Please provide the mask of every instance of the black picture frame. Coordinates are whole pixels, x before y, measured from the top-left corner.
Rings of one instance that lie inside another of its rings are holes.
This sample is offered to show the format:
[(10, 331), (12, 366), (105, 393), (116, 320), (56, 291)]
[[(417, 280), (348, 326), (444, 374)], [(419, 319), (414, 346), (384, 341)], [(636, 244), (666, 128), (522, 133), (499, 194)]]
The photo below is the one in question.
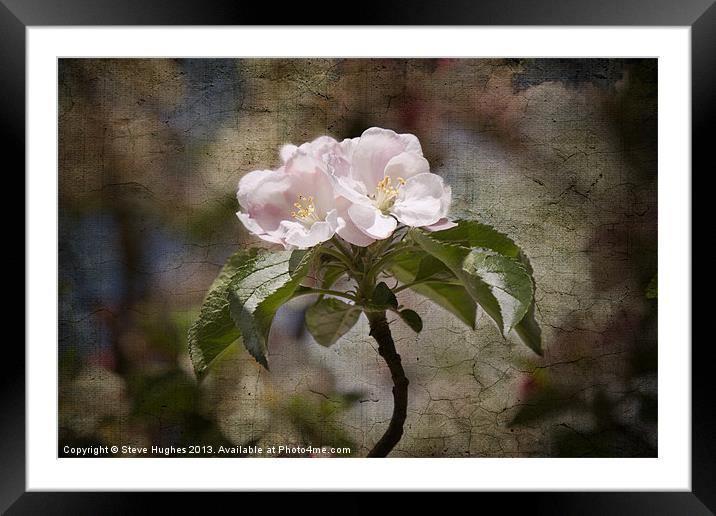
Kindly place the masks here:
[[(348, 22), (352, 25), (592, 25), (690, 26), (692, 38), (692, 144), (693, 170), (713, 171), (713, 164), (707, 165), (707, 149), (713, 145), (708, 129), (714, 120), (716, 81), (716, 6), (713, 0), (603, 0), (599, 2), (583, 0), (556, 0), (537, 2), (533, 0), (457, 0), (410, 3), (389, 1), (363, 3)], [(340, 12), (314, 1), (309, 10), (286, 10), (265, 2), (166, 0), (0, 0), (0, 115), (4, 157), (14, 157), (19, 169), (25, 167), (25, 31), (28, 26), (101, 25), (184, 25), (317, 24), (315, 13)], [(692, 348), (692, 492), (673, 492), (472, 494), (468, 496), (497, 498), (502, 507), (557, 514), (716, 514), (716, 446), (712, 438), (716, 433), (716, 405), (710, 397), (713, 390), (709, 340), (694, 341)], [(3, 414), (0, 420), (0, 510), (12, 514), (101, 514), (140, 513), (150, 509), (144, 493), (25, 493), (25, 353), (20, 346), (5, 346), (3, 372), (0, 376)], [(353, 494), (354, 503), (340, 506), (358, 512), (373, 506), (372, 495)], [(191, 506), (185, 494), (172, 494), (170, 500), (189, 510)], [(257, 496), (244, 493), (243, 507), (252, 502), (262, 503)], [(297, 505), (305, 494), (292, 493), (290, 502)], [(227, 495), (207, 494), (224, 504)], [(411, 501), (421, 503), (422, 495), (414, 495)], [(690, 345), (686, 342), (669, 345)]]

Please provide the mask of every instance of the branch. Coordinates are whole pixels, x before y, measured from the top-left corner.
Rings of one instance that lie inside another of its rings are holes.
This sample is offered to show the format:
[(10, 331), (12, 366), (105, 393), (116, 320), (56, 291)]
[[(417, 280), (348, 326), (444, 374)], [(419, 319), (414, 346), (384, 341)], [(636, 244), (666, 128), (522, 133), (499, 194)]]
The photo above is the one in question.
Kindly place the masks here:
[(394, 402), (393, 413), (387, 430), (369, 453), (367, 457), (386, 457), (402, 437), (404, 423), (407, 416), (408, 390), (409, 382), (402, 367), (400, 355), (397, 353), (387, 320), (385, 312), (366, 312), (370, 325), (370, 334), (378, 344), (378, 352), (388, 365), (394, 385), (392, 390)]

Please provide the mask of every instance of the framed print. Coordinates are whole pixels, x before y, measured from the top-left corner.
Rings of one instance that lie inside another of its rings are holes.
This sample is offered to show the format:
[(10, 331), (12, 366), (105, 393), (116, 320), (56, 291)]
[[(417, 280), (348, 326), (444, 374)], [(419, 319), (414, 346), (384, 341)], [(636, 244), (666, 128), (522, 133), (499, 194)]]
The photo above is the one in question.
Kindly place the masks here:
[[(519, 498), (534, 509), (577, 511), (596, 500), (615, 511), (707, 514), (713, 510), (714, 453), (709, 438), (713, 429), (705, 350), (691, 340), (691, 168), (705, 158), (705, 127), (711, 119), (715, 9), (704, 1), (675, 10), (665, 4), (572, 8), (565, 4), (545, 15), (526, 3), (442, 8), (436, 18), (416, 10), (398, 27), (389, 8), (382, 19), (357, 19), (355, 26), (252, 26), (264, 13), (225, 7), (220, 17), (194, 4), (179, 5), (171, 18), (157, 4), (136, 15), (100, 4), (60, 10), (41, 2), (7, 3), (2, 12), (6, 143), (26, 167), (26, 347), (7, 378), (8, 410), (3, 425), (3, 507), (16, 514), (37, 511), (54, 499), (95, 513), (132, 500), (132, 491), (533, 491)], [(79, 501), (58, 491), (127, 491)]]

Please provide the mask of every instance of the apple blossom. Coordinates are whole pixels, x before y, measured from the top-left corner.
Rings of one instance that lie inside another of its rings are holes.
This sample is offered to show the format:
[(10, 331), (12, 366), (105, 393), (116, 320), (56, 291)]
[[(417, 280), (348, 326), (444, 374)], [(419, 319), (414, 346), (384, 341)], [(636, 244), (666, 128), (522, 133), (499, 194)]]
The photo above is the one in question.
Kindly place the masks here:
[[(222, 351), (239, 338), (248, 352), (266, 369), (271, 324), (283, 303), (301, 296), (315, 296), (315, 301), (304, 311), (305, 327), (319, 345), (331, 346), (354, 327), (362, 313), (367, 316), (370, 332), (393, 378), (393, 412), (386, 430), (367, 455), (371, 457), (386, 457), (400, 440), (408, 413), (408, 382), (387, 317), (389, 311), (418, 334), (424, 327), (419, 313), (404, 306), (396, 295), (408, 288), (440, 305), (474, 329), (478, 305), (495, 322), (503, 335), (513, 331), (533, 350), (541, 355), (541, 332), (534, 318), (534, 283), (529, 262), (513, 241), (489, 226), (473, 221), (452, 222), (447, 216), (452, 192), (439, 176), (432, 173), (416, 136), (373, 127), (359, 137), (339, 141), (325, 135), (300, 145), (285, 145), (279, 150), (282, 163), (276, 170), (256, 170), (245, 175), (238, 184), (237, 198), (241, 208), (237, 215), (247, 229), (264, 240), (283, 245), (286, 251), (241, 249), (227, 260), (188, 334), (190, 354), (197, 374), (202, 376)], [(458, 225), (458, 231), (441, 231)], [(431, 236), (421, 229), (439, 232)], [(313, 248), (308, 252), (293, 250)]]
[(336, 234), (349, 243), (363, 247), (391, 236), (399, 223), (413, 227), (424, 227), (435, 232), (456, 225), (447, 218), (451, 197), (450, 187), (445, 185), (441, 177), (431, 173), (417, 137), (410, 134), (398, 134), (393, 131), (375, 127), (367, 130), (360, 137), (338, 141), (328, 136), (322, 136), (300, 145), (287, 144), (281, 148), (280, 155), (283, 165), (275, 170), (252, 171), (241, 179), (237, 195), (242, 210), (236, 214), (248, 230), (267, 241), (281, 244), (287, 249), (311, 247), (332, 238)]
[[(413, 227), (430, 227), (437, 224), (441, 230), (454, 225), (447, 218), (451, 197), (451, 190), (438, 175), (432, 174), (417, 137), (411, 134), (398, 134), (390, 130), (374, 127), (365, 131), (357, 141), (351, 140), (349, 145), (344, 143), (344, 147), (350, 147), (350, 151), (344, 151), (351, 163), (349, 174), (334, 175), (337, 195), (349, 201), (349, 205), (338, 203), (342, 208), (340, 214), (345, 223), (337, 233), (349, 241), (356, 238), (355, 229), (371, 240), (387, 239), (397, 227), (398, 222)], [(359, 245), (368, 245), (360, 242), (353, 242)]]
[(290, 152), (281, 152), (286, 159), (284, 165), (276, 170), (259, 170), (248, 173), (240, 180), (237, 195), (237, 199), (243, 211), (237, 212), (237, 216), (247, 229), (262, 239), (274, 243), (280, 243), (287, 249), (299, 248), (305, 249), (330, 239), (343, 224), (337, 217), (336, 203), (331, 178), (324, 163), (309, 149), (296, 148)]
[(299, 152), (310, 156), (319, 162), (326, 171), (333, 175), (340, 176), (348, 174), (350, 167), (350, 158), (352, 154), (352, 146), (354, 142), (357, 142), (358, 138), (350, 139), (346, 139), (339, 143), (334, 139), (328, 136), (322, 136), (298, 146), (291, 144), (284, 145), (280, 150), (280, 155), (283, 162), (286, 163)]

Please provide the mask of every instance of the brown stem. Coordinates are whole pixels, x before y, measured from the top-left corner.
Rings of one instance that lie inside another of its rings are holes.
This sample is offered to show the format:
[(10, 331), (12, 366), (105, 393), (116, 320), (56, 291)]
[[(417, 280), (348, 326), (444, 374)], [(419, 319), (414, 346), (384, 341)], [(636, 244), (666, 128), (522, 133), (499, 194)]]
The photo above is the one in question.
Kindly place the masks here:
[(386, 457), (402, 437), (404, 423), (407, 415), (408, 387), (409, 382), (402, 367), (400, 355), (396, 351), (387, 320), (385, 312), (367, 312), (370, 325), (370, 334), (378, 343), (378, 352), (388, 365), (394, 385), (392, 390), (394, 402), (392, 418), (385, 433), (369, 453), (367, 457)]

